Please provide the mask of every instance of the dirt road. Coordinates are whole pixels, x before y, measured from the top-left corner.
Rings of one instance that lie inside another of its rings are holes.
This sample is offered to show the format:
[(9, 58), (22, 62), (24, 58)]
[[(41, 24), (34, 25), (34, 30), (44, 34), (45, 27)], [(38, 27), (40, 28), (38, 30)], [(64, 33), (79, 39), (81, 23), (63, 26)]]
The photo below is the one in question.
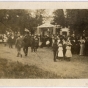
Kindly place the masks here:
[(11, 49), (7, 47), (9, 46), (4, 47), (3, 45), (0, 45), (0, 56), (1, 58), (5, 58), (11, 61), (18, 61), (24, 64), (32, 65), (36, 65), (37, 67), (42, 69), (46, 71), (48, 71), (54, 73), (63, 78), (88, 78), (88, 57), (76, 55), (73, 55), (73, 56), (70, 62), (64, 60), (62, 61), (57, 60), (57, 62), (54, 62), (53, 59), (53, 53), (51, 49), (49, 48), (39, 48), (37, 52), (38, 53), (31, 52), (30, 46), (29, 49), (28, 55), (26, 58), (23, 53), (23, 57), (22, 58), (18, 57), (16, 57), (17, 53), (15, 48)]

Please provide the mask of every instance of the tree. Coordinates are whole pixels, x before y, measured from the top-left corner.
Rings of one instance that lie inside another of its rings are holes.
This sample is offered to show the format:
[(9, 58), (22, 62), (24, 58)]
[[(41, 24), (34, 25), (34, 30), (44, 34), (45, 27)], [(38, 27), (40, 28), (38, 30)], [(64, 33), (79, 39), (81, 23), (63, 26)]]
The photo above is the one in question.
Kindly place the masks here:
[(88, 10), (86, 9), (69, 9), (65, 10), (67, 11), (67, 20), (66, 18), (67, 23), (70, 27), (72, 29), (78, 33), (78, 32), (82, 34), (83, 32), (83, 30), (87, 30), (88, 28)]
[(53, 24), (55, 24), (55, 23), (64, 27), (65, 25), (65, 19), (63, 9), (58, 9), (53, 12), (54, 16)]
[(33, 28), (38, 26), (38, 24), (42, 24), (42, 19), (43, 21), (42, 16), (43, 12), (44, 14), (44, 10), (43, 9), (39, 10), (35, 10), (35, 14), (34, 12), (35, 16), (34, 18), (31, 13), (33, 11), (29, 10), (23, 10), (17, 9), (19, 10), (0, 10), (0, 24), (1, 30), (0, 28), (1, 32), (5, 33), (6, 30), (9, 29), (13, 30), (14, 32), (17, 31), (21, 31), (19, 32), (24, 33), (24, 29), (26, 28), (31, 31), (33, 30)]
[(31, 27), (32, 26), (31, 31), (32, 35), (37, 27), (38, 26), (42, 24), (43, 22), (43, 16), (45, 13), (45, 9), (36, 9), (33, 13), (34, 16), (32, 16), (32, 23)]

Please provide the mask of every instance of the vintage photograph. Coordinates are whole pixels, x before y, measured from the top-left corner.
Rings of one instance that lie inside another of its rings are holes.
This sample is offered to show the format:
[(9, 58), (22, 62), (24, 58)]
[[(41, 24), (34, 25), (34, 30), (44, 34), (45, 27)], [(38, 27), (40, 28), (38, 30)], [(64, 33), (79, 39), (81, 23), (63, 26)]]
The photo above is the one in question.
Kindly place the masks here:
[(77, 78), (88, 78), (88, 29), (88, 9), (33, 9), (35, 10), (29, 9), (1, 9), (0, 12), (0, 78), (42, 78), (46, 79), (51, 78), (59, 78), (57, 79), (70, 78), (72, 79)]
[(21, 9), (17, 8), (19, 9), (0, 9), (0, 79), (87, 79), (88, 77), (88, 9), (64, 9), (66, 8), (61, 9), (57, 8), (53, 9), (35, 9)]

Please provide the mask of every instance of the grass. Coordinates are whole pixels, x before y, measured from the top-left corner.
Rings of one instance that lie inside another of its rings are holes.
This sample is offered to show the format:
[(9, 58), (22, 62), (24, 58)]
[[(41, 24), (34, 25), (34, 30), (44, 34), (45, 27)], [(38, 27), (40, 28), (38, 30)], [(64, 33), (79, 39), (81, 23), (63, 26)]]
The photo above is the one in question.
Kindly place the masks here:
[(21, 78), (25, 79), (24, 78), (28, 79), (26, 78), (60, 78), (60, 77), (53, 73), (46, 71), (43, 70), (38, 68), (39, 67), (37, 67), (33, 65), (34, 66), (24, 65), (22, 63), (18, 62), (10, 62), (6, 59), (4, 58), (0, 58), (0, 78), (11, 78), (12, 79), (17, 78), (17, 79)]

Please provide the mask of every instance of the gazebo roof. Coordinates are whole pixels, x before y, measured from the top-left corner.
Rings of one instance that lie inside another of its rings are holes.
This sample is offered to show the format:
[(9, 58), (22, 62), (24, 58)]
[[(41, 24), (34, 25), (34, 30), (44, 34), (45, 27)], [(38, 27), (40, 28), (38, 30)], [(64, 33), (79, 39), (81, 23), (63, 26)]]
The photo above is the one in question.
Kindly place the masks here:
[(46, 28), (50, 27), (54, 27), (56, 26), (49, 23), (45, 23), (37, 27), (40, 28)]

